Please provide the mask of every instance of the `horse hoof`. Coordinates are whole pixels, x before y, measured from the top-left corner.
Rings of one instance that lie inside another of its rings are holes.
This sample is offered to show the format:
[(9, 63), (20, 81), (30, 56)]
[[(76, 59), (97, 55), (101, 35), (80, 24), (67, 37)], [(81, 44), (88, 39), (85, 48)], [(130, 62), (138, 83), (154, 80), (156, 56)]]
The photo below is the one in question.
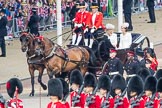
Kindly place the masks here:
[(47, 90), (47, 86), (45, 84), (43, 87), (43, 90)]
[(30, 97), (34, 96), (34, 93), (30, 93), (29, 96), (32, 96)]

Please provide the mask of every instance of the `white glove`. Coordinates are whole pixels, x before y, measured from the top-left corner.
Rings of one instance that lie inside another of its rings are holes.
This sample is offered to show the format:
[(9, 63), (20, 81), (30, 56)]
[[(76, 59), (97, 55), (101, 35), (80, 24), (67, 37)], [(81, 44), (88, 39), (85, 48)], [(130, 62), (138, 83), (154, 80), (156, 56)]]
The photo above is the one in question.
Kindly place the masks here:
[(79, 25), (76, 23), (75, 22), (74, 27), (77, 27)]
[(93, 27), (90, 32), (93, 33), (94, 33), (95, 29)]
[(87, 27), (84, 31), (84, 33), (88, 32), (88, 28)]
[(78, 28), (82, 27), (82, 24), (77, 24)]

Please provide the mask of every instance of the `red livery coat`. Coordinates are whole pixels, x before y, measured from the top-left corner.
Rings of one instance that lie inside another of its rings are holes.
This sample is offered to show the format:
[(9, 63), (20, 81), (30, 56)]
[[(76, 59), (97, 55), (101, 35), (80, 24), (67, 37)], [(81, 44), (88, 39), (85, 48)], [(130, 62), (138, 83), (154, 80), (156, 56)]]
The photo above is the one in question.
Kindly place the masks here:
[(60, 102), (54, 102), (56, 103), (50, 102), (47, 106), (47, 108), (66, 108), (66, 106)]
[(93, 22), (93, 18), (92, 20), (93, 14), (94, 13), (90, 13), (88, 18), (89, 18), (87, 21), (87, 26), (90, 28), (95, 27), (95, 29), (102, 28), (104, 29), (106, 27), (104, 26), (102, 20), (103, 22), (103, 14), (101, 12), (97, 12), (96, 15), (94, 23)]
[[(122, 102), (123, 104), (122, 105), (118, 105), (117, 108), (129, 108), (129, 102), (127, 98), (125, 97), (122, 98)], [(115, 105), (115, 100), (119, 98), (119, 96), (115, 96), (114, 99), (114, 107)]]
[[(76, 103), (74, 107), (79, 107), (84, 108), (85, 102), (85, 98), (86, 100), (85, 95), (86, 94), (82, 93), (80, 95), (80, 102), (78, 103)], [(74, 91), (70, 93), (70, 106), (72, 106), (72, 101), (73, 97), (77, 95), (77, 92)]]
[(87, 21), (87, 20), (89, 16), (89, 12), (87, 11), (82, 12), (78, 11), (76, 14), (76, 15), (74, 19), (74, 23), (81, 24), (83, 24), (83, 29), (85, 29), (87, 24), (86, 25)]

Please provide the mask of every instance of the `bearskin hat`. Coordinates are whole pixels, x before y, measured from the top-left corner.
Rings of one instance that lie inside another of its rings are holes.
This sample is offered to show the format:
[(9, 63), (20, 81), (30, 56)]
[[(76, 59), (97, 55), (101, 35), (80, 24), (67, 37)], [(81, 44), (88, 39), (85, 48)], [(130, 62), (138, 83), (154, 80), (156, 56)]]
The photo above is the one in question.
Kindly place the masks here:
[(97, 82), (97, 80), (94, 74), (90, 73), (88, 74), (84, 77), (84, 87), (90, 86), (88, 87), (94, 87), (95, 89)]
[(155, 76), (158, 80), (159, 79), (162, 77), (162, 69), (160, 69), (156, 72)]
[(63, 86), (63, 96), (65, 96), (69, 94), (69, 85), (68, 84), (64, 79), (60, 78), (61, 81)]
[(108, 91), (110, 91), (111, 83), (111, 82), (110, 78), (106, 75), (103, 75), (99, 77), (98, 83), (98, 87), (100, 90), (100, 88), (104, 89)]
[(75, 69), (75, 70), (72, 71), (70, 75), (70, 84), (75, 83), (75, 84), (82, 85), (83, 83), (83, 76), (80, 71), (80, 70)]
[(157, 79), (153, 76), (148, 76), (146, 79), (144, 87), (145, 92), (147, 90), (153, 91), (151, 92), (155, 93), (156, 91)]
[(98, 3), (94, 2), (92, 2), (91, 7), (92, 8), (98, 8)]
[(63, 95), (63, 86), (61, 80), (57, 78), (53, 79), (50, 79), (48, 82), (48, 95), (51, 96), (58, 96), (59, 100), (61, 100)]
[(157, 83), (157, 92), (162, 92), (162, 78), (160, 78)]
[(137, 73), (142, 79), (144, 83), (145, 81), (145, 79), (152, 74), (150, 72), (147, 68), (141, 68)]
[(6, 83), (6, 87), (8, 95), (9, 95), (12, 99), (16, 90), (17, 89), (19, 90), (17, 91), (19, 95), (20, 94), (21, 94), (23, 90), (23, 86), (21, 82), (18, 78), (12, 78)]
[(116, 89), (121, 89), (122, 93), (125, 89), (126, 87), (126, 82), (123, 76), (122, 76), (118, 74), (119, 75), (115, 75), (113, 78), (112, 83), (112, 90), (114, 91)]
[(143, 91), (144, 84), (142, 78), (139, 76), (133, 76), (130, 80), (128, 86), (128, 90), (127, 88), (128, 95), (129, 95), (131, 91), (136, 92), (137, 92), (137, 95), (141, 94)]

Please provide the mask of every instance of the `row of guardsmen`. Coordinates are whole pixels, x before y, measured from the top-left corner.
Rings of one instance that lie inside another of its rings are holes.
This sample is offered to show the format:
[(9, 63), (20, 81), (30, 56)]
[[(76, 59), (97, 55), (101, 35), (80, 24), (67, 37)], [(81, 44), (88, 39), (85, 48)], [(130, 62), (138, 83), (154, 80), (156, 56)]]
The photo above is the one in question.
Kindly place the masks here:
[[(105, 74), (101, 75), (98, 79), (94, 74), (90, 73), (87, 73), (84, 77), (79, 70), (73, 70), (70, 75), (69, 84), (64, 80), (60, 78), (50, 79), (48, 82), (48, 96), (50, 96), (50, 98), (51, 102), (47, 104), (47, 108), (161, 108), (162, 106), (162, 69), (159, 69), (154, 76), (153, 76), (147, 68), (143, 68), (139, 73), (139, 74), (134, 76), (130, 78), (128, 82), (126, 81), (124, 77), (119, 74), (115, 75), (111, 80), (109, 76)], [(23, 101), (19, 98), (19, 94), (21, 94), (23, 90), (23, 86), (21, 82), (18, 78), (11, 78), (6, 84), (7, 93), (11, 98), (6, 102), (2, 95), (0, 95), (0, 108), (23, 108)]]

